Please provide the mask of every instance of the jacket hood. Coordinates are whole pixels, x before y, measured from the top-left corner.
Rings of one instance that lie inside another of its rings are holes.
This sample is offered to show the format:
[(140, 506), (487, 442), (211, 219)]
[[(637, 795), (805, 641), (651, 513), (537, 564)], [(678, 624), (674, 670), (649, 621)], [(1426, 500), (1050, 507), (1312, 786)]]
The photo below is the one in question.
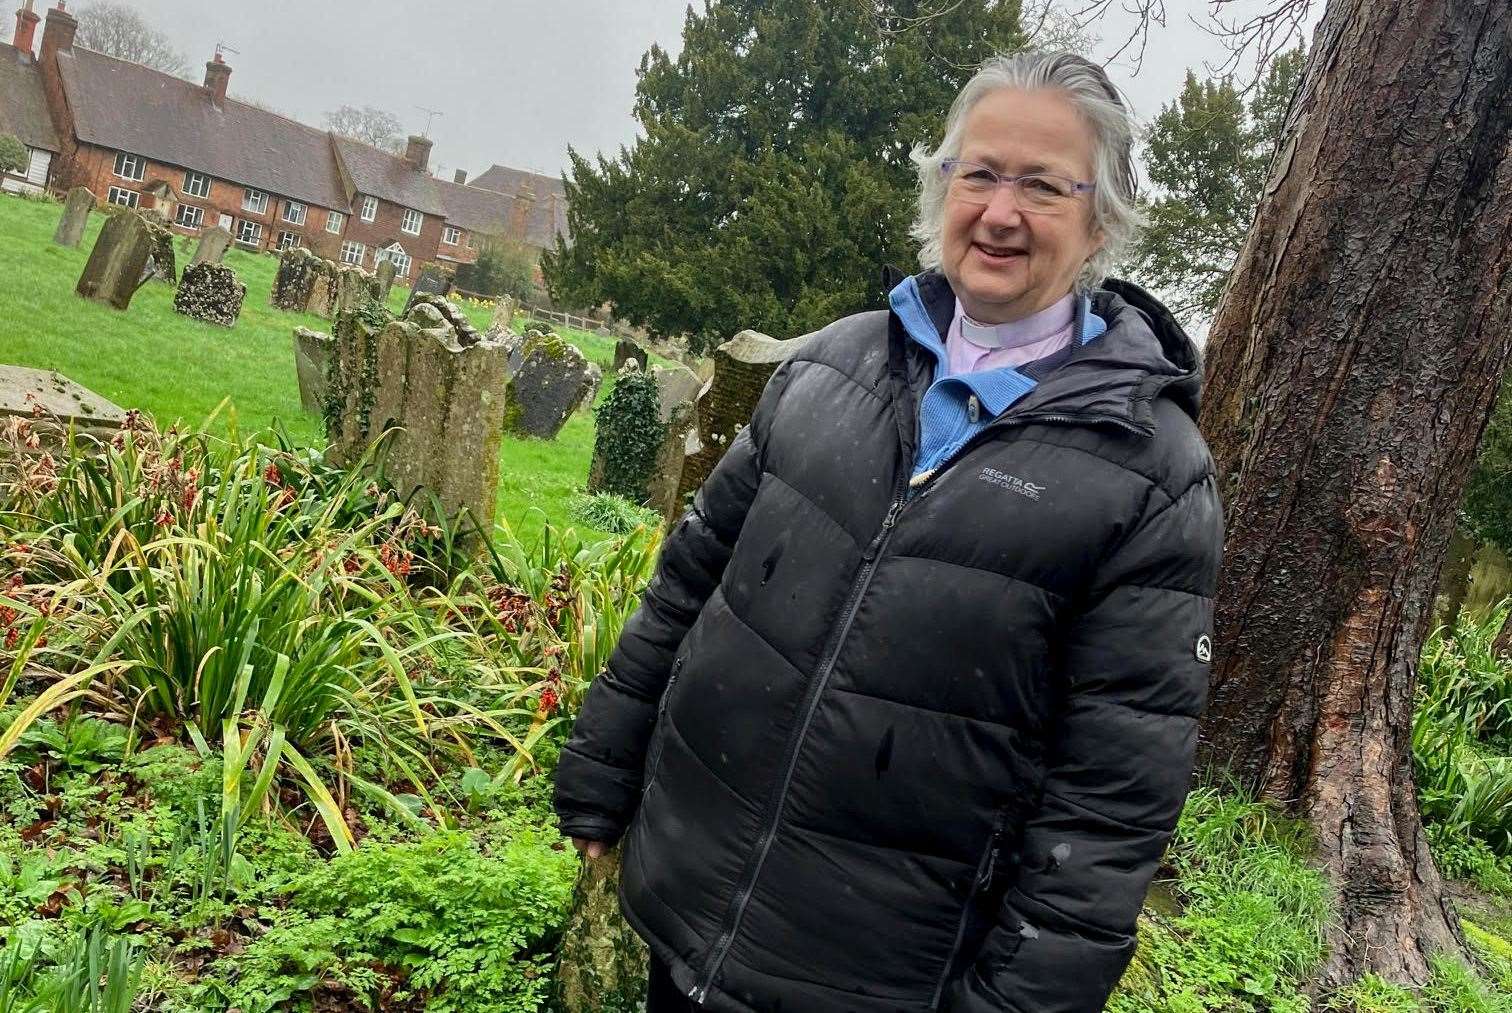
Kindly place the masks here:
[[(1013, 408), (1016, 413), (1052, 414), (1058, 411), (1102, 418), (1152, 434), (1154, 429), (1152, 404), (1157, 397), (1168, 397), (1195, 421), (1199, 412), (1202, 380), (1201, 356), (1198, 349), (1161, 301), (1132, 282), (1110, 278), (1090, 294), (1091, 310), (1107, 324), (1107, 331), (1091, 342), (1074, 348), (1069, 359)], [(931, 270), (915, 277), (921, 300), (942, 336), (954, 314), (955, 295), (946, 277)]]

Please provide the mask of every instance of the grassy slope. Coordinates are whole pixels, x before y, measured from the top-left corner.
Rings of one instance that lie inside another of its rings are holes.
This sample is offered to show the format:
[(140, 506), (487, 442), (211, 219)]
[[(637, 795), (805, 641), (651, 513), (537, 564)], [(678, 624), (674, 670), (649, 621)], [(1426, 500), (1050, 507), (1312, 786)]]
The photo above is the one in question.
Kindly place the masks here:
[[(74, 296), (73, 289), (104, 219), (94, 214), (84, 241), (77, 249), (60, 248), (50, 241), (61, 208), (0, 195), (0, 362), (54, 369), (125, 407), (141, 407), (161, 420), (205, 418), (223, 398), (230, 397), (241, 427), (259, 428), (279, 422), (300, 442), (321, 443), (319, 418), (301, 411), (290, 334), (297, 325), (329, 330), (329, 323), (314, 316), (282, 312), (268, 304), (277, 260), (232, 249), (225, 260), (249, 289), (238, 325), (230, 330), (197, 322), (173, 312), (171, 288), (154, 282), (142, 288), (125, 314)], [(503, 438), (498, 506), (500, 519), (526, 534), (537, 532), (542, 524), (573, 525), (569, 503), (586, 479), (595, 429), (590, 414), (574, 414), (555, 442)], [(608, 372), (613, 356), (614, 339), (564, 328), (560, 332)], [(474, 303), (464, 307), (476, 324), (487, 327), (490, 308)], [(390, 306), (401, 310), (408, 290), (394, 289)], [(192, 243), (180, 243), (180, 267), (188, 262)]]

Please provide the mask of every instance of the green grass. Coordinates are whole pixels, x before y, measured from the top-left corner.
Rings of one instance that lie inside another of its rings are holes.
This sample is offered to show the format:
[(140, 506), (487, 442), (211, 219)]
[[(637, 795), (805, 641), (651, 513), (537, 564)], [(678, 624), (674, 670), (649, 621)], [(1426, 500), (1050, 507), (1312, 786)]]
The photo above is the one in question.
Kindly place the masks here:
[[(65, 249), (50, 242), (61, 207), (0, 195), (0, 341), (0, 362), (56, 370), (122, 406), (142, 408), (163, 422), (204, 420), (224, 398), (230, 398), (237, 422), (245, 431), (281, 423), (297, 442), (322, 445), (320, 419), (301, 410), (292, 351), (292, 330), (300, 325), (329, 331), (329, 322), (312, 315), (282, 312), (268, 302), (278, 260), (270, 255), (229, 250), (225, 262), (249, 288), (237, 326), (227, 329), (191, 320), (172, 311), (172, 289), (154, 281), (139, 291), (126, 313), (79, 298), (72, 291), (105, 218), (95, 213), (78, 249)], [(594, 437), (594, 421), (588, 412), (575, 413), (554, 442), (503, 437), (497, 516), (530, 540), (547, 524), (578, 529), (586, 535), (604, 535), (575, 521), (570, 507), (586, 481)], [(611, 337), (560, 327), (557, 331), (610, 374), (615, 342)], [(489, 305), (467, 302), (462, 307), (476, 326), (485, 330), (492, 318)], [(390, 294), (390, 307), (401, 311), (409, 290), (396, 287)], [(178, 240), (180, 267), (188, 263), (194, 240)]]

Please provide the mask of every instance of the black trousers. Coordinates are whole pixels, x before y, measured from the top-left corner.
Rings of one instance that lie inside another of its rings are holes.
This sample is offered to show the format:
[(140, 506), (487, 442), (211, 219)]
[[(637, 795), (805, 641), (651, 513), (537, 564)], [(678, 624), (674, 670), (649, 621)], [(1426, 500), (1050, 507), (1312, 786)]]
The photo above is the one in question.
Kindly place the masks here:
[(688, 1013), (702, 1010), (683, 995), (681, 991), (672, 982), (668, 968), (653, 956), (650, 960), (647, 997), (646, 1013)]

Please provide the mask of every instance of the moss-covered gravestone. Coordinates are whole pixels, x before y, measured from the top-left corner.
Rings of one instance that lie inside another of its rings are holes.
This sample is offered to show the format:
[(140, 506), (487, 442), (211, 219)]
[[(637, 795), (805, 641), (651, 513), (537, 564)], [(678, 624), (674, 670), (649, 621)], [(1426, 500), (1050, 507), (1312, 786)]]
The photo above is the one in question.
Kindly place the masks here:
[(614, 369), (616, 373), (629, 361), (636, 361), (642, 370), (648, 369), (648, 352), (632, 340), (621, 338), (616, 341), (614, 359)]
[(375, 278), (378, 289), (378, 300), (386, 305), (397, 271), (395, 264), (390, 259), (379, 262), (375, 270)]
[(85, 187), (79, 186), (70, 190), (65, 201), (63, 211), (53, 238), (55, 244), (68, 247), (77, 247), (81, 241), (87, 226), (89, 216), (97, 204), (96, 196)]
[(159, 214), (139, 212), (148, 228), (152, 243), (152, 250), (146, 270), (149, 278), (161, 281), (172, 287), (177, 286), (179, 280), (176, 265), (176, 254), (172, 234)]
[(556, 437), (573, 411), (580, 406), (593, 387), (594, 379), (590, 364), (582, 352), (553, 333), (544, 333), (534, 330), (511, 344), (508, 407), (505, 420), (505, 428), (516, 435), (548, 439)]
[(459, 309), (440, 297), (422, 296), (403, 319), (393, 320), (374, 302), (337, 318), (329, 387), (324, 398), (328, 440), (327, 459), (336, 466), (346, 467), (362, 459), (372, 441), (384, 437), (372, 463), (404, 499), (422, 491), (419, 503), (429, 503), (430, 493), (462, 534), (492, 530), (503, 422), (508, 351), (504, 343), (479, 335)]
[(151, 276), (149, 268), (156, 240), (148, 224), (141, 216), (128, 212), (108, 216), (75, 288), (79, 296), (109, 305), (120, 310), (126, 310), (136, 292)]
[(598, 409), (594, 450), (586, 490), (616, 494), (656, 511), (669, 520), (676, 519), (681, 505), (676, 496), (683, 463), (685, 441), (693, 421), (693, 404), (701, 385), (698, 377), (685, 367), (656, 368), (644, 373), (632, 359), (616, 377), (613, 388)]
[[(70, 434), (84, 434), (99, 440), (109, 440), (126, 421), (126, 412), (109, 400), (54, 371), (0, 364), (0, 428), (5, 428), (13, 417), (22, 419), (31, 434), (37, 434), (41, 446), (35, 452), (56, 452), (65, 445)], [(4, 452), (7, 444), (0, 440), (0, 452)]]
[(807, 338), (779, 340), (753, 330), (745, 330), (721, 346), (713, 354), (714, 374), (707, 388), (699, 397), (696, 410), (697, 428), (688, 438), (686, 455), (677, 494), (679, 504), (701, 486), (728, 448), (735, 435), (748, 424), (765, 385), (782, 361), (801, 349)]
[(236, 275), (230, 268), (214, 264), (204, 263), (187, 268), (174, 298), (175, 312), (206, 322), (231, 328), (237, 322), (246, 292), (246, 286), (238, 281)]
[(505, 295), (498, 297), (495, 303), (490, 325), (490, 331), (502, 333), (513, 333), (513, 321), (518, 309), (518, 302), (514, 297)]
[(336, 272), (335, 264), (302, 248), (290, 248), (283, 251), (270, 295), (272, 304), (277, 308), (293, 312), (308, 312), (318, 283), (322, 285), (328, 299), (332, 281)]
[(584, 858), (576, 884), (568, 921), (563, 932), (549, 1010), (553, 1013), (639, 1013), (644, 1009), (648, 970), (648, 950), (619, 912), (618, 889), (621, 848), (617, 846), (599, 859)]

